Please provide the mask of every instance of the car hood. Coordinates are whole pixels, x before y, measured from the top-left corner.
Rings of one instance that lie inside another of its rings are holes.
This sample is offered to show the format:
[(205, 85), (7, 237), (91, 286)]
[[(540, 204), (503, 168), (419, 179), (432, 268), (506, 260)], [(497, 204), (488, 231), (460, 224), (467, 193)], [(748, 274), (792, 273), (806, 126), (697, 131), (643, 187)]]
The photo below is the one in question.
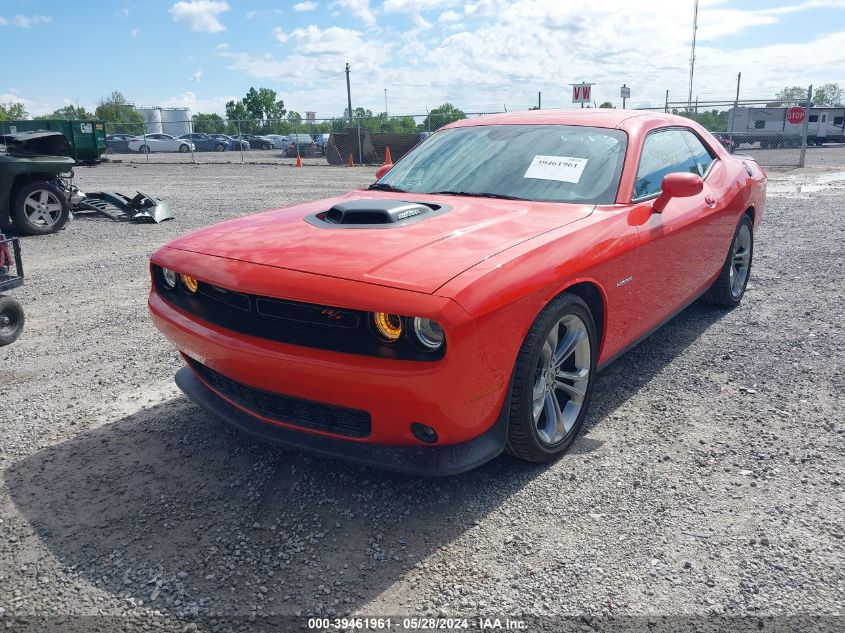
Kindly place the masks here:
[[(485, 259), (544, 233), (588, 216), (594, 210), (594, 205), (544, 203), (466, 197), (368, 191), (354, 191), (344, 196), (266, 212), (213, 225), (172, 242), (169, 247), (223, 258), (428, 293), (432, 293), (451, 279)], [(410, 224), (387, 228), (321, 228), (304, 219), (343, 201), (378, 198), (449, 205), (450, 211)]]

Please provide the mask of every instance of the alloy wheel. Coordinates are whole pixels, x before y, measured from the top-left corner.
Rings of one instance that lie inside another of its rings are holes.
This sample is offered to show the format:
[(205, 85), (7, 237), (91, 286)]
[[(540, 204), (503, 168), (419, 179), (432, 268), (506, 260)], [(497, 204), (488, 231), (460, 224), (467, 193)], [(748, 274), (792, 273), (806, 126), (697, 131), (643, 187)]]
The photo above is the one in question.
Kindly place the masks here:
[(737, 233), (733, 244), (730, 268), (730, 288), (732, 296), (736, 298), (742, 294), (748, 277), (750, 267), (752, 243), (751, 234), (750, 230), (747, 225), (742, 225)]
[(29, 194), (25, 199), (24, 204), (24, 210), (28, 220), (32, 225), (40, 227), (52, 227), (60, 221), (63, 209), (62, 204), (55, 193), (46, 189), (38, 189)]
[(532, 410), (538, 437), (544, 445), (553, 446), (564, 440), (573, 428), (582, 409), (590, 381), (591, 359), (590, 339), (586, 325), (580, 317), (570, 314), (560, 319), (551, 329), (544, 342), (538, 361), (532, 391)]

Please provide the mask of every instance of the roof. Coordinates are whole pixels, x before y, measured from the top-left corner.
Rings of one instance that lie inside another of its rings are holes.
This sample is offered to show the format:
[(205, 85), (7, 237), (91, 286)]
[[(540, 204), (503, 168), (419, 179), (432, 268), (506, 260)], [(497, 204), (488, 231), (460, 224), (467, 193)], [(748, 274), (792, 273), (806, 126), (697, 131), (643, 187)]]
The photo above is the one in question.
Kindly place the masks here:
[(582, 109), (560, 109), (538, 110), (485, 115), (461, 120), (450, 124), (445, 127), (458, 127), (480, 125), (509, 124), (562, 124), (614, 128), (619, 127), (626, 121), (637, 118), (640, 123), (654, 122), (671, 123), (677, 123), (682, 121), (688, 124), (689, 120), (678, 116), (659, 112), (647, 111), (595, 108), (586, 108)]

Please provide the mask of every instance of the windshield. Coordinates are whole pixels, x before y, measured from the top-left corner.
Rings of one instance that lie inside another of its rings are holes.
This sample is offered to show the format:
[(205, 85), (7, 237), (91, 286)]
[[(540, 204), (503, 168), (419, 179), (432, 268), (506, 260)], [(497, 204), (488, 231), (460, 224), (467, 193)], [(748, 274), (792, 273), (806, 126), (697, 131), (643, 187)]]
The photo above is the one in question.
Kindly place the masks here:
[(598, 204), (612, 204), (615, 200), (626, 150), (627, 136), (622, 130), (566, 125), (483, 125), (448, 129), (435, 133), (411, 152), (377, 182), (375, 186), (419, 193), (445, 193), (487, 195), (550, 202), (564, 202)]

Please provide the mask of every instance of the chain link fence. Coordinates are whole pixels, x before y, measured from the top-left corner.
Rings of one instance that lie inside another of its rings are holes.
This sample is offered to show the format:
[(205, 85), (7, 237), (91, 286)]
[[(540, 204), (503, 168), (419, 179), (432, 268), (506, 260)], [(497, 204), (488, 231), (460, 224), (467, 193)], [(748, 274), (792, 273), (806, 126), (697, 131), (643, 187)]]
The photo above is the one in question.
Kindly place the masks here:
[(380, 115), (362, 117), (302, 120), (225, 119), (215, 115), (201, 115), (182, 119), (154, 120), (141, 123), (125, 123), (105, 122), (107, 134), (107, 158), (114, 161), (152, 163), (221, 163), (305, 165), (381, 165), (388, 159), (398, 160), (435, 130), (460, 118), (482, 116), (493, 112), (472, 112), (461, 116), (448, 113), (432, 113), (390, 116)]

